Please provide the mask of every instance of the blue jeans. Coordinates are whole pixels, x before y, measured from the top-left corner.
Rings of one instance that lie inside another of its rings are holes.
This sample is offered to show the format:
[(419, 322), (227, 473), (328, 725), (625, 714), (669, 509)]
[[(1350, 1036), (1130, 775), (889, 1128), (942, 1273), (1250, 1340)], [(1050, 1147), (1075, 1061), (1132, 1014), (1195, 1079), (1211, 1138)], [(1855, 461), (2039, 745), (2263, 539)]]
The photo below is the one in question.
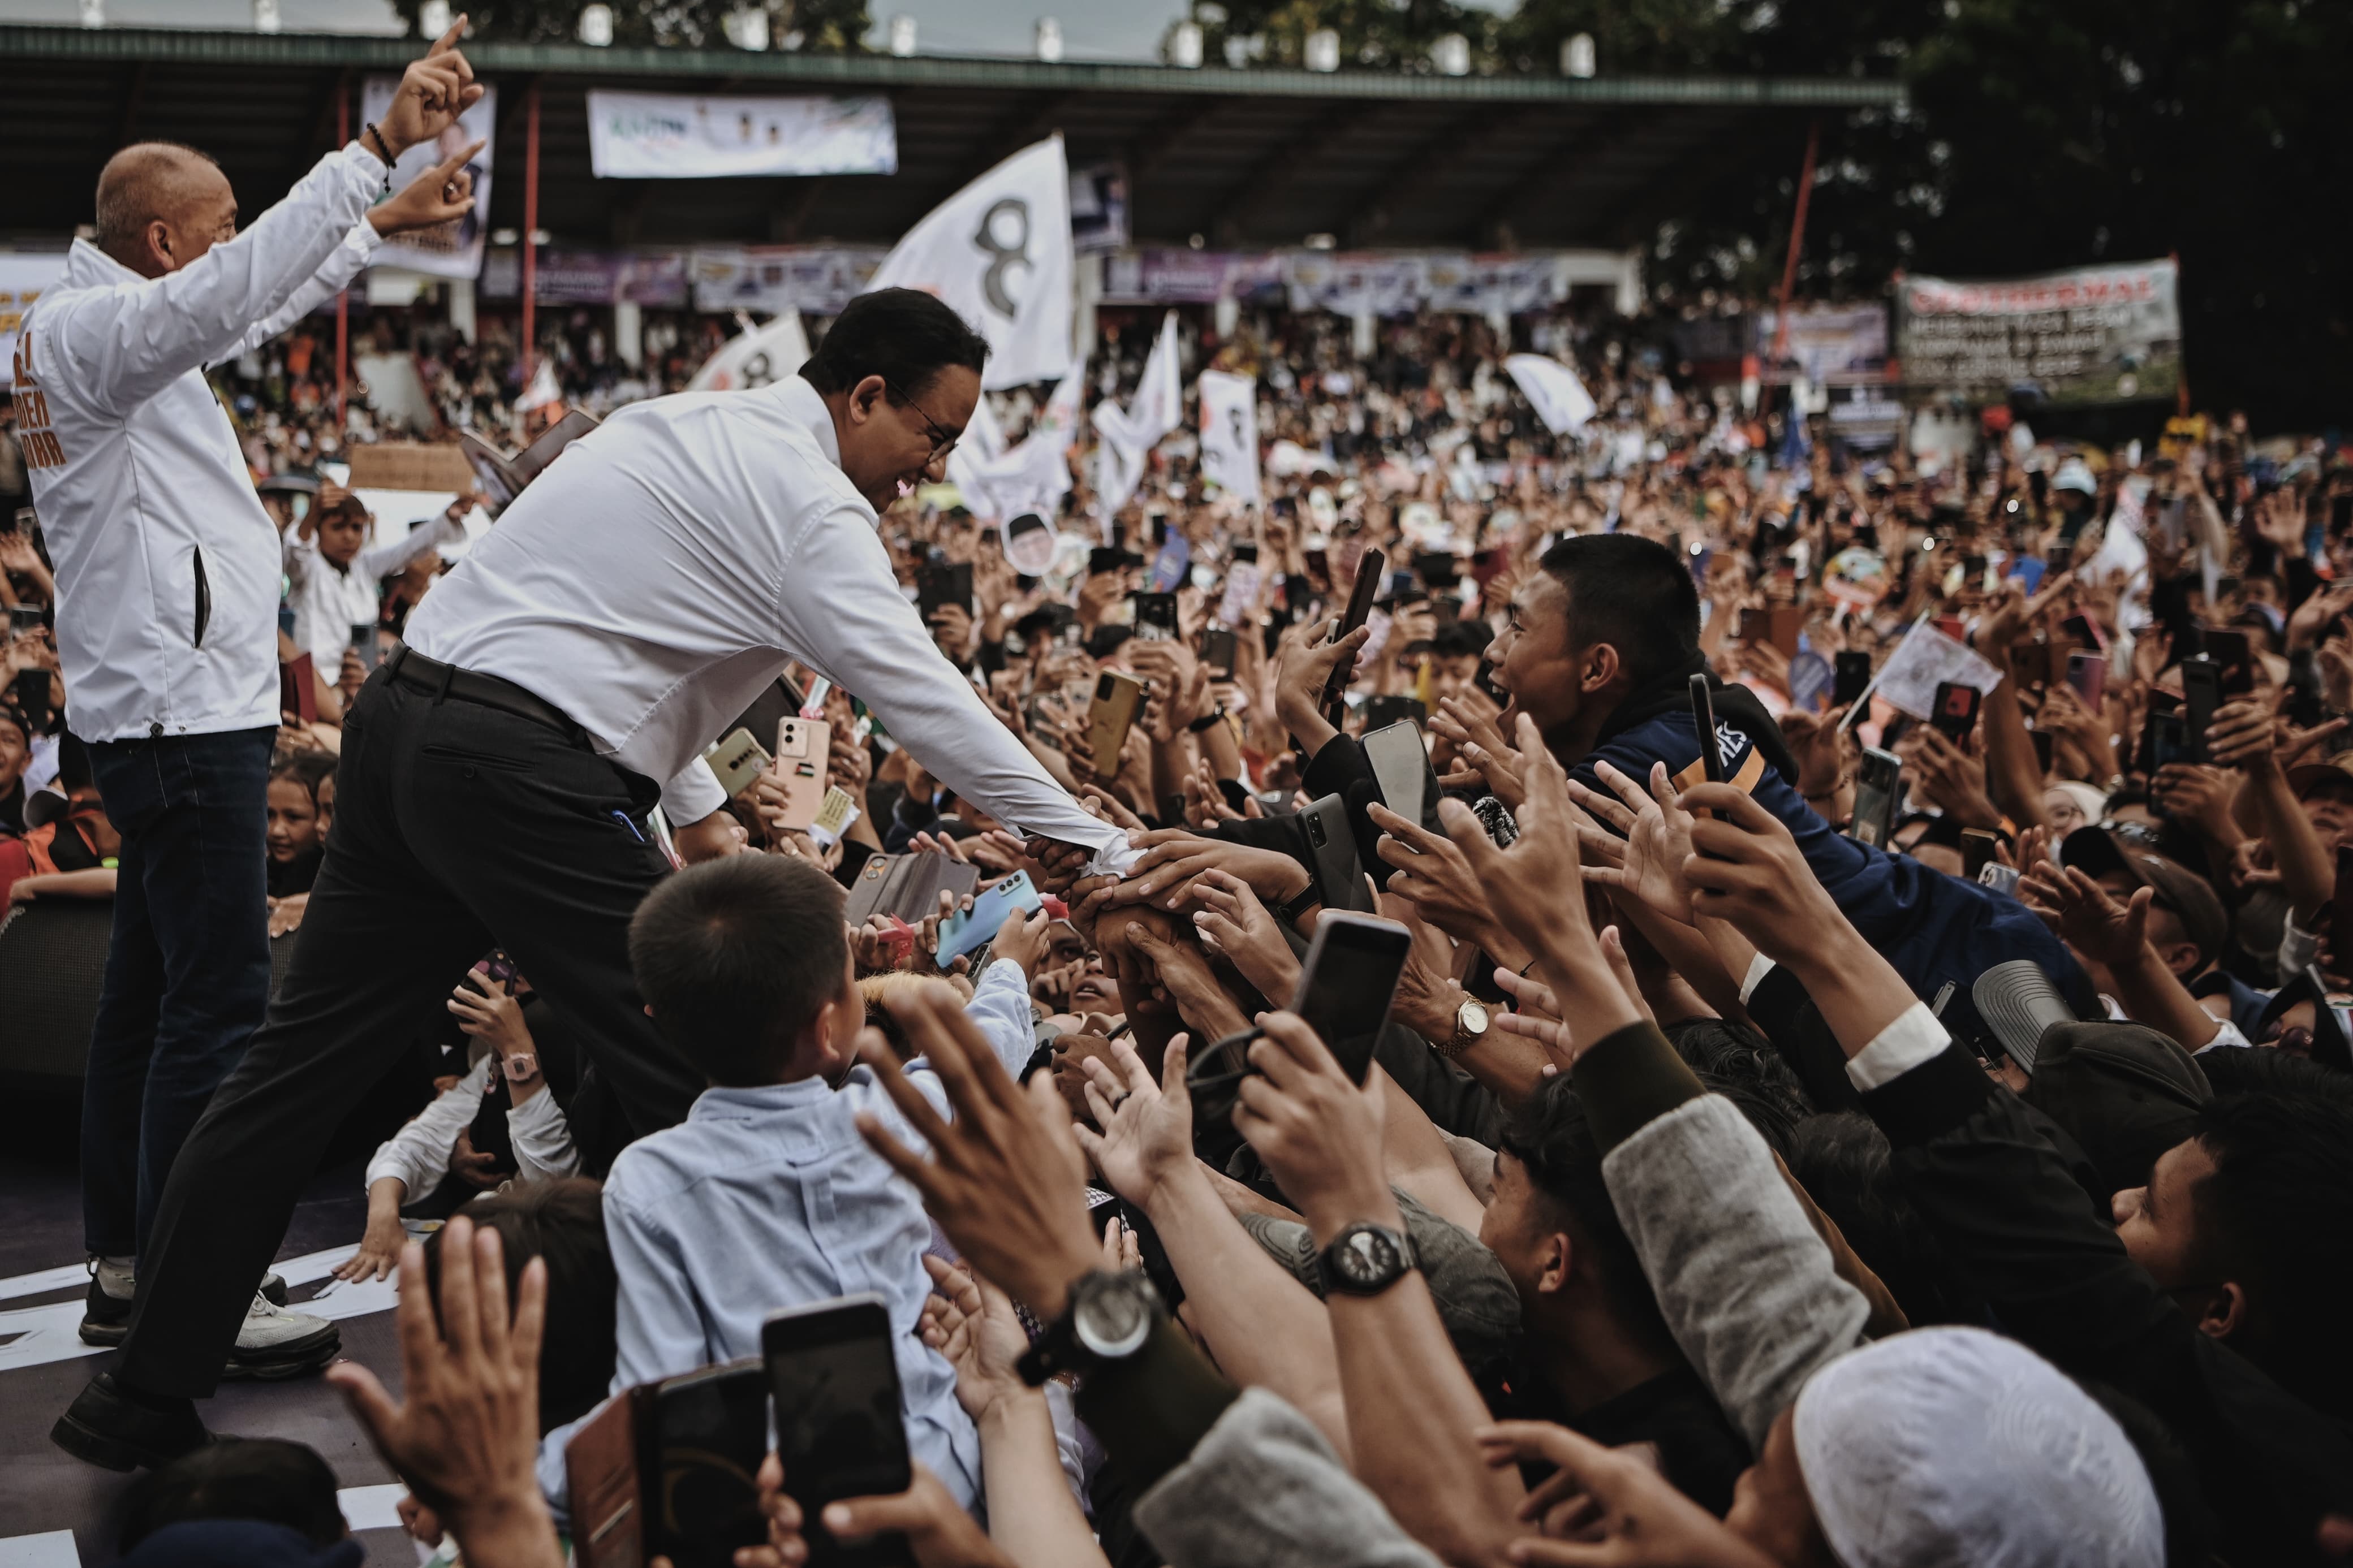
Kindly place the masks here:
[(270, 980), (266, 899), (266, 788), (275, 730), (103, 742), (87, 748), (108, 816), (122, 838), (110, 952), (86, 1068), (80, 1154), (87, 1249), (113, 1257), (143, 1251), (171, 1163), (217, 1086), (239, 1059), (265, 1013)]

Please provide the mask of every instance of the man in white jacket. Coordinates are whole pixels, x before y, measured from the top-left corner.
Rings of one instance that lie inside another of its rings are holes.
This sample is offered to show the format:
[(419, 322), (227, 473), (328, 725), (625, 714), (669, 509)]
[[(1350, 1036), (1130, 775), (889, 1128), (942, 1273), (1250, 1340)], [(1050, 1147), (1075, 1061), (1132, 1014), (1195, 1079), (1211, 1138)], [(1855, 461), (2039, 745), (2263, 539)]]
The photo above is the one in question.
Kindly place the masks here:
[[(366, 263), (382, 236), (446, 222), (472, 206), (461, 156), (377, 205), (401, 150), (433, 138), (482, 92), (454, 42), (462, 23), (408, 70), (385, 120), (322, 162), (241, 236), (230, 184), (200, 152), (163, 143), (138, 143), (111, 157), (98, 183), (96, 238), (74, 243), (64, 279), (26, 313), (15, 353), (15, 405), (35, 502), (57, 569), (58, 643), (71, 731), (86, 743), (109, 816), (123, 836), (111, 953), (86, 1073), (82, 1140), (87, 1247), (97, 1259), (82, 1337), (100, 1344), (137, 1334), (132, 1261), (148, 1249), (166, 1178), (183, 1142), (264, 1016), (269, 976), (265, 895), (266, 777), (279, 711), (275, 615), (280, 568), (279, 536), (257, 498), (231, 426), (201, 373), (330, 297)], [(119, 1468), (158, 1461), (193, 1443), (169, 1413), (199, 1389), (149, 1388), (137, 1396), (104, 1380), (56, 1431), (69, 1452)], [(322, 1365), (339, 1348), (332, 1323), (286, 1313), (259, 1294), (238, 1309), (228, 1373), (276, 1377)]]

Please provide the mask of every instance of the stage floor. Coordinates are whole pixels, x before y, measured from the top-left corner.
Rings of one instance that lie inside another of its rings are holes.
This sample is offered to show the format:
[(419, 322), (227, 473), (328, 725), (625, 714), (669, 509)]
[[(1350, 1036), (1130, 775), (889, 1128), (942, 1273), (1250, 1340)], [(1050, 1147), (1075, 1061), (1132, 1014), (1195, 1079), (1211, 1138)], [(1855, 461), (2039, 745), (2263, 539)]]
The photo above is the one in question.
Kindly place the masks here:
[[(81, 1386), (113, 1354), (81, 1345), (75, 1331), (86, 1287), (71, 1102), (49, 1106), (13, 1105), (0, 1129), (0, 1568), (92, 1568), (116, 1560), (120, 1499), (132, 1478), (84, 1465), (48, 1442), (48, 1428)], [(316, 1376), (279, 1383), (228, 1383), (199, 1408), (207, 1426), (223, 1433), (280, 1436), (307, 1443), (324, 1457), (340, 1479), (344, 1515), (367, 1548), (369, 1568), (417, 1568), (417, 1548), (397, 1527), (393, 1507), (402, 1490), (332, 1389)], [(324, 1271), (354, 1248), (365, 1220), (361, 1165), (354, 1163), (322, 1174), (303, 1195), (279, 1255), (294, 1299), (319, 1297), (316, 1310), (340, 1319), (343, 1357), (369, 1365), (397, 1394), (399, 1368), (389, 1281), (371, 1287), (333, 1286)]]

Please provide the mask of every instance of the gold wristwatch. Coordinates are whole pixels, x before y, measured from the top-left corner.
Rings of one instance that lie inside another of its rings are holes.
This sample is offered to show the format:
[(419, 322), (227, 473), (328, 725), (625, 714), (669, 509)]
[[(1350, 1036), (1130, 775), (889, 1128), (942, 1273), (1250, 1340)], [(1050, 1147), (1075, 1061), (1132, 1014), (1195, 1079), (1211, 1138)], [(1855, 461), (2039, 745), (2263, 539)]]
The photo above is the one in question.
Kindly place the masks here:
[(1453, 1032), (1448, 1040), (1437, 1047), (1440, 1055), (1449, 1060), (1457, 1059), (1465, 1051), (1486, 1037), (1491, 1023), (1489, 1008), (1476, 997), (1466, 996), (1456, 1010)]

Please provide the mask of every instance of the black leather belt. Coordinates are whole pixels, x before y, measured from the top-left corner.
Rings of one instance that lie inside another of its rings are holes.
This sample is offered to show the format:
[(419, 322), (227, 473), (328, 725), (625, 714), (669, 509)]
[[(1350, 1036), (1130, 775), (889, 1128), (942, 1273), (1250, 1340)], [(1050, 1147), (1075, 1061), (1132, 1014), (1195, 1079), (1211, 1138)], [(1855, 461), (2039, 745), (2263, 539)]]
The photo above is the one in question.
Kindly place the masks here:
[(387, 678), (434, 695), (438, 700), (454, 698), (509, 713), (553, 729), (577, 744), (586, 742), (586, 731), (561, 710), (520, 686), (498, 677), (459, 668), (419, 654), (404, 643), (396, 646), (384, 666)]

